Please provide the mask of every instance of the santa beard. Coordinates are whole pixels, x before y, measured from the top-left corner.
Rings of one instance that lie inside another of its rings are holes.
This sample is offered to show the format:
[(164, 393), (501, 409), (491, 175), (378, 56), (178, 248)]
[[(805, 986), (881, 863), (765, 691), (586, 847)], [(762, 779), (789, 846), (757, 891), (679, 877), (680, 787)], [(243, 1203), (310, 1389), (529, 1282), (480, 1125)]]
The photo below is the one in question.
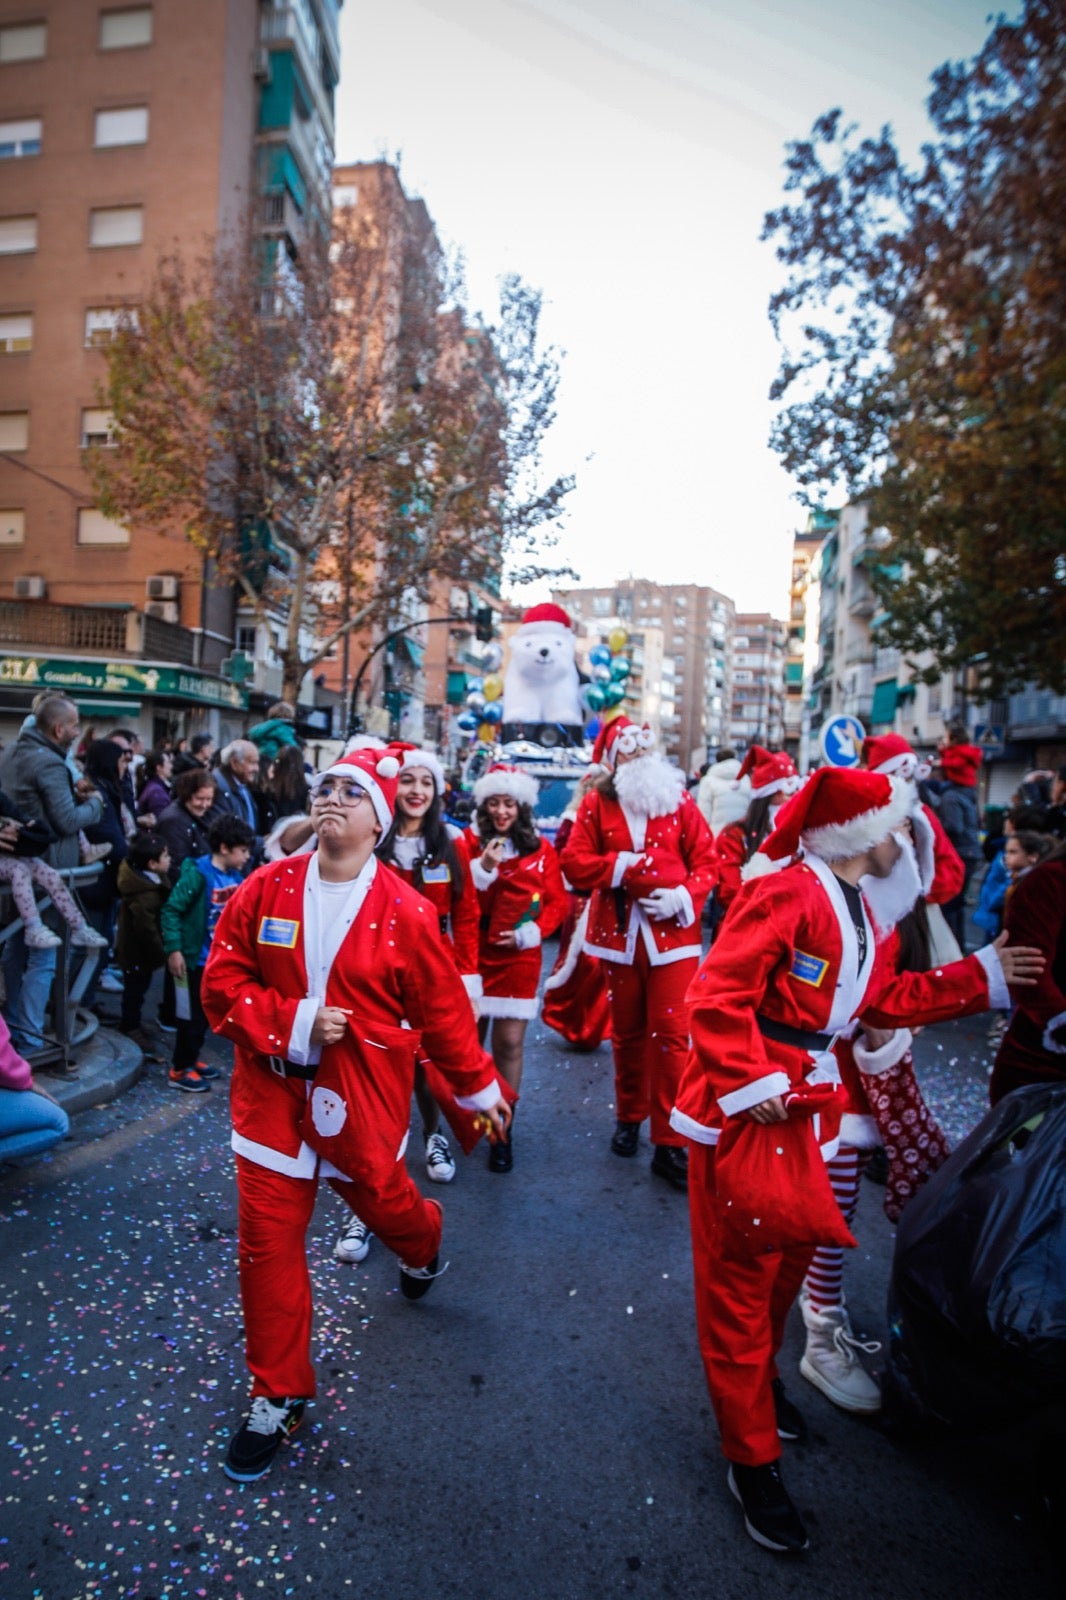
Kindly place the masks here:
[(859, 887), (869, 906), (878, 929), (885, 934), (889, 933), (914, 907), (923, 894), (923, 885), (914, 846), (909, 835), (901, 830), (892, 835), (900, 847), (900, 856), (887, 877), (882, 878), (866, 875), (860, 881)]
[(653, 818), (672, 814), (678, 808), (685, 791), (684, 778), (679, 768), (673, 766), (660, 756), (652, 754), (632, 759), (617, 769), (614, 775), (614, 786), (623, 808), (637, 816)]

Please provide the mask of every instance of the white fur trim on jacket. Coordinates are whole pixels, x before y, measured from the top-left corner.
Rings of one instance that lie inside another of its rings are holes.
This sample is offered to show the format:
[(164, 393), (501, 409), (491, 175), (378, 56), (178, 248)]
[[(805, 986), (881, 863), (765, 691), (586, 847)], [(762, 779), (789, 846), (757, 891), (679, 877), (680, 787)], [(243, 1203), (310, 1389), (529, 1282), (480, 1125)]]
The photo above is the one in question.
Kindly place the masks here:
[(462, 974), (462, 980), (468, 996), (473, 1000), (480, 1000), (483, 992), (483, 979), (479, 973)]
[(889, 803), (883, 807), (865, 812), (845, 823), (832, 823), (821, 827), (803, 831), (801, 838), (805, 850), (826, 862), (846, 859), (863, 853), (880, 843), (910, 816), (913, 794), (911, 786), (899, 779), (889, 779), (892, 791)]
[(928, 896), (933, 887), (935, 874), (935, 842), (933, 828), (921, 803), (916, 801), (910, 815), (915, 850), (923, 896)]
[(718, 1104), (724, 1116), (734, 1116), (759, 1104), (772, 1097), (787, 1094), (790, 1087), (789, 1075), (778, 1069), (774, 1069), (767, 1074), (723, 1096), (718, 1097)]
[[(1008, 1010), (1012, 1003), (998, 953), (991, 943), (974, 952), (985, 970), (989, 992), (989, 1009)], [(942, 969), (937, 969), (938, 975)]]
[(486, 891), (495, 883), (498, 877), (498, 869), (493, 869), (490, 873), (482, 866), (480, 857), (471, 857), (470, 866), (471, 877), (475, 887), (480, 891)]
[(582, 907), (561, 964), (546, 980), (543, 987), (545, 993), (561, 988), (574, 974), (579, 956), (582, 952), (588, 925), (590, 903), (587, 899)]
[(720, 1130), (699, 1123), (675, 1106), (670, 1113), (670, 1124), (673, 1129), (690, 1141), (710, 1146), (716, 1145), (720, 1136)]
[(1066, 1054), (1066, 1038), (1057, 1042), (1053, 1036), (1056, 1029), (1066, 1030), (1066, 1013), (1061, 1013), (1048, 1020), (1043, 1031), (1042, 1040), (1043, 1047), (1051, 1053), (1060, 1054)]
[(476, 781), (473, 790), (474, 803), (479, 806), (493, 796), (508, 796), (520, 804), (528, 804), (532, 809), (538, 797), (539, 787), (532, 775), (519, 771), (505, 771), (485, 774)]
[(482, 1018), (498, 1017), (530, 1020), (536, 1017), (539, 1003), (536, 997), (526, 998), (491, 996), (483, 996), (479, 1002), (479, 1011)]
[(875, 1149), (881, 1146), (883, 1142), (875, 1119), (871, 1115), (849, 1112), (845, 1112), (842, 1117), (839, 1135), (839, 1146), (865, 1151)]
[(909, 1029), (901, 1028), (894, 1031), (888, 1041), (878, 1049), (872, 1050), (863, 1045), (863, 1035), (856, 1036), (853, 1046), (855, 1064), (862, 1073), (869, 1075), (879, 1075), (888, 1071), (900, 1063), (912, 1046), (913, 1038)]

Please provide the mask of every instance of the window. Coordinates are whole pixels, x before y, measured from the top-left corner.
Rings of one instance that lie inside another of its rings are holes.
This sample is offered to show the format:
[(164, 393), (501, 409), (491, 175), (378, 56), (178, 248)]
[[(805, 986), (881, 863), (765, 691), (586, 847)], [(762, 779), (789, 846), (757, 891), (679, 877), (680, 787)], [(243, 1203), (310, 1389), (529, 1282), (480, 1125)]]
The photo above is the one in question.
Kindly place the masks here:
[(7, 25), (0, 27), (0, 64), (40, 59), (44, 57), (46, 51), (47, 25), (43, 22), (17, 25)]
[(356, 206), (358, 198), (358, 189), (355, 184), (335, 186), (333, 190), (333, 204), (335, 209), (347, 209)]
[(236, 631), (235, 650), (242, 653), (253, 659), (256, 653), (257, 629), (254, 624), (238, 624)]
[(0, 452), (14, 452), (23, 451), (28, 448), (28, 434), (29, 412), (0, 412)]
[(81, 444), (84, 449), (93, 446), (111, 446), (115, 443), (112, 415), (108, 409), (96, 408), (86, 408), (81, 411)]
[(118, 208), (97, 209), (90, 211), (90, 247), (105, 248), (129, 245), (139, 245), (143, 239), (143, 208), (138, 205)]
[(130, 541), (129, 530), (118, 523), (107, 518), (96, 508), (79, 509), (78, 516), (77, 543), (81, 545), (128, 545)]
[(40, 153), (41, 145), (42, 124), (41, 119), (24, 119), (15, 121), (0, 122), (0, 160), (19, 158)]
[(24, 542), (25, 511), (21, 509), (6, 509), (0, 509), (0, 547), (13, 546), (21, 546)]
[(143, 144), (148, 140), (148, 108), (143, 105), (95, 112), (94, 124), (94, 146), (98, 148)]
[(102, 12), (100, 19), (99, 46), (102, 50), (114, 50), (149, 45), (152, 41), (152, 6), (139, 6), (119, 10)]
[(33, 216), (0, 218), (0, 255), (9, 255), (35, 252), (37, 245), (37, 218)]
[(18, 353), (31, 351), (33, 342), (33, 317), (29, 314), (18, 314), (14, 315), (0, 316), (0, 354)]
[(85, 348), (103, 348), (111, 343), (115, 332), (126, 324), (135, 329), (139, 326), (136, 310), (132, 308), (114, 307), (97, 307), (87, 310), (85, 325)]

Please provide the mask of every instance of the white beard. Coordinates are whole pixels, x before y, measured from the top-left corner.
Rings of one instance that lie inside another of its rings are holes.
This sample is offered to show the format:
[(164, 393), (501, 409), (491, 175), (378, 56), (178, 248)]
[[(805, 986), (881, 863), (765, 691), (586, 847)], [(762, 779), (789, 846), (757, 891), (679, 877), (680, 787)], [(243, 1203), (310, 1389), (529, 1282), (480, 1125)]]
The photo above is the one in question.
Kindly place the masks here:
[(889, 933), (906, 914), (912, 910), (923, 894), (923, 887), (916, 854), (911, 839), (906, 833), (899, 832), (892, 834), (901, 848), (901, 854), (889, 875), (885, 879), (866, 875), (860, 881), (859, 887), (870, 908), (878, 929), (885, 934)]
[(685, 792), (685, 782), (681, 771), (657, 755), (647, 755), (628, 762), (614, 773), (614, 786), (624, 809), (638, 816), (653, 818), (672, 814), (678, 807)]

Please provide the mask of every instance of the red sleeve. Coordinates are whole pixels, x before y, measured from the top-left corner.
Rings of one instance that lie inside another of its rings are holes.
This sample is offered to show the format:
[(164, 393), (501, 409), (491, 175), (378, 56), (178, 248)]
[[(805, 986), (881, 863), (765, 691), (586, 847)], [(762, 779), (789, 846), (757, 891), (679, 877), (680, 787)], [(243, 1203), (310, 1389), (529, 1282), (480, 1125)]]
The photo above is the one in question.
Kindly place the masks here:
[(890, 970), (889, 961), (879, 962), (871, 987), (872, 998), (867, 1000), (861, 1011), (862, 1021), (876, 1028), (893, 1028), (930, 1025), (987, 1010), (990, 1004), (988, 981), (985, 970), (977, 956), (973, 955), (961, 961), (924, 973), (907, 972), (896, 974)]
[(599, 796), (593, 793), (583, 797), (573, 827), (561, 856), (561, 868), (574, 888), (583, 891), (611, 887), (618, 853), (603, 851)]
[(212, 1031), (227, 1038), (244, 1049), (265, 1055), (286, 1054), (298, 1007), (304, 996), (289, 997), (263, 984), (256, 956), (256, 943), (262, 888), (258, 872), (246, 880), (223, 907), (203, 974), (201, 990), (202, 1005)]
[(718, 874), (718, 902), (726, 909), (735, 898), (742, 884), (741, 871), (746, 854), (743, 828), (733, 823), (719, 833), (715, 842)]
[(559, 860), (555, 850), (549, 841), (541, 840), (545, 858), (543, 903), (538, 921), (542, 940), (558, 929), (568, 912), (569, 904)]
[(439, 937), (423, 937), (424, 928), (412, 930), (402, 986), (404, 1014), (412, 1027), (421, 1031), (423, 1048), (460, 1101), (478, 1097), (480, 1102), (494, 1104), (499, 1095), (494, 1061), (481, 1047), (472, 1008), (451, 953)]
[(1066, 996), (1055, 975), (1066, 912), (1066, 869), (1059, 862), (1050, 862), (1036, 867), (1022, 877), (1007, 900), (1005, 922), (1010, 944), (1034, 947), (1042, 950), (1047, 963), (1037, 983), (1032, 986), (1020, 987), (1011, 994), (1019, 1008), (1042, 1028), (1054, 1020), (1060, 1028), (1066, 1020)]
[(460, 841), (456, 841), (456, 856), (461, 874), (462, 893), (457, 896), (453, 893), (450, 917), (450, 927), (455, 961), (461, 974), (468, 977), (478, 972), (478, 952), (480, 909), (478, 895), (470, 875), (469, 858)]
[(696, 922), (700, 920), (703, 906), (718, 878), (718, 864), (713, 833), (692, 797), (686, 796), (682, 803), (681, 824), (681, 851), (688, 873), (685, 884), (693, 904)]
[(933, 884), (927, 899), (932, 902), (941, 905), (950, 901), (962, 891), (965, 880), (965, 866), (947, 835), (934, 810), (926, 805), (923, 809), (931, 825), (933, 835), (934, 869)]

